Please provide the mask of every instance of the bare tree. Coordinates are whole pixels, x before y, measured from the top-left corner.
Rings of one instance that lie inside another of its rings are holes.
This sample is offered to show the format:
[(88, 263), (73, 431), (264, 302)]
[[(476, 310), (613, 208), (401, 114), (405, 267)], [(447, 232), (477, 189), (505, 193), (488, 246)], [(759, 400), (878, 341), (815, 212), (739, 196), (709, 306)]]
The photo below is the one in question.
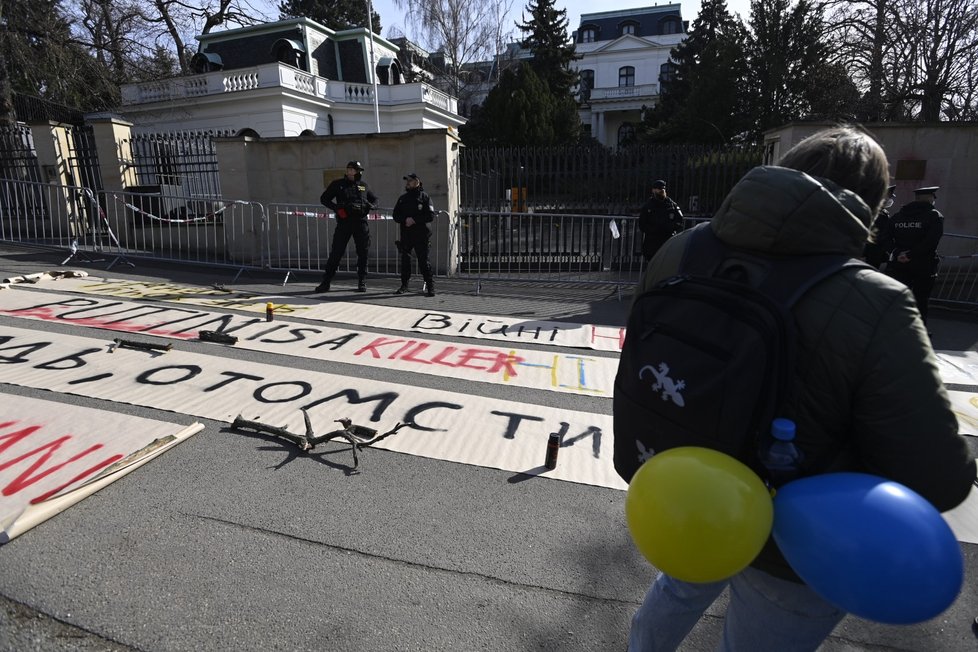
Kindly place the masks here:
[(975, 56), (978, 51), (978, 0), (830, 0), (825, 3), (829, 17), (828, 29), (837, 46), (835, 53), (836, 61), (848, 68), (864, 94), (864, 120), (899, 120), (916, 119), (931, 121), (963, 115), (974, 102)]
[(514, 0), (487, 0), (483, 2), (473, 2), (469, 0), (393, 0), (398, 7), (405, 10), (408, 23), (420, 33), (420, 45), (440, 55), (433, 62), (448, 91), (459, 98), (467, 82), (463, 68), (466, 64), (489, 60), (499, 51), (501, 42), (509, 34), (502, 32)]

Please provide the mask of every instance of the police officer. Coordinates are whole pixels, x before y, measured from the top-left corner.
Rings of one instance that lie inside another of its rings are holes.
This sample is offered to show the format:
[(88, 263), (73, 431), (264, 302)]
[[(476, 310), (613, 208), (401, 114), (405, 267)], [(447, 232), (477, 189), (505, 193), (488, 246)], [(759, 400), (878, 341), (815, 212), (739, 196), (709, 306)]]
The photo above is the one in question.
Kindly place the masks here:
[(896, 195), (896, 186), (891, 184), (888, 188), (888, 194), (883, 206), (874, 220), (870, 230), (870, 236), (864, 248), (864, 257), (867, 263), (879, 269), (888, 259), (893, 247), (893, 237), (891, 223), (891, 217), (888, 210), (894, 203)]
[(426, 296), (431, 297), (435, 295), (433, 285), (432, 268), (429, 261), (430, 240), (431, 234), (428, 225), (433, 221), (434, 213), (429, 195), (424, 191), (421, 179), (414, 172), (402, 177), (405, 181), (405, 193), (399, 197), (393, 210), (393, 218), (400, 226), (400, 238), (397, 243), (401, 256), (400, 265), (401, 285), (395, 293), (402, 294), (408, 291), (411, 274), (411, 253), (413, 250), (417, 257), (419, 271), (424, 279)]
[(652, 195), (640, 210), (638, 225), (643, 235), (642, 252), (644, 258), (647, 263), (665, 242), (673, 235), (682, 231), (684, 218), (679, 206), (667, 195), (665, 180), (655, 180), (652, 185)]
[(929, 296), (935, 282), (939, 259), (935, 251), (943, 234), (943, 216), (934, 206), (939, 187), (922, 187), (914, 191), (915, 199), (902, 207), (890, 220), (894, 247), (887, 268), (887, 274), (909, 286), (914, 295), (918, 308), (925, 323), (927, 318), (927, 307)]
[(329, 291), (331, 281), (337, 269), (351, 237), (353, 238), (357, 255), (358, 292), (366, 292), (365, 280), (370, 241), (369, 227), (366, 220), (370, 210), (376, 205), (378, 200), (362, 177), (363, 166), (357, 161), (351, 161), (347, 163), (345, 176), (331, 182), (319, 199), (323, 205), (335, 212), (336, 226), (322, 281), (314, 291), (318, 293)]

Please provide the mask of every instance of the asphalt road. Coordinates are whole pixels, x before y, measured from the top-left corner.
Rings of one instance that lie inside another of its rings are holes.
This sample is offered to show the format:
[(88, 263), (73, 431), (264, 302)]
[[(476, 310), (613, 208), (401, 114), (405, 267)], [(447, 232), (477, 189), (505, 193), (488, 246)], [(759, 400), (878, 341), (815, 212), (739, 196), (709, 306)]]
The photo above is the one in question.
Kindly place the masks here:
[[(508, 650), (623, 651), (629, 622), (656, 571), (633, 549), (623, 516), (624, 492), (372, 449), (361, 452), (362, 474), (347, 475), (349, 448), (331, 443), (322, 455), (296, 456), (271, 437), (232, 431), (226, 423), (202, 420), (206, 429), (155, 460), (0, 548), (0, 650)], [(338, 278), (328, 298), (473, 313), (614, 324), (623, 323), (627, 304), (598, 290), (535, 289), (483, 286), (481, 294), (467, 281), (440, 281), (438, 296), (393, 295), (398, 279), (372, 279), (367, 295), (352, 293), (353, 281)], [(912, 627), (884, 626), (849, 616), (821, 649), (834, 652), (863, 650), (970, 651), (978, 649), (971, 623), (978, 614), (978, 546), (963, 544), (967, 580), (958, 601), (940, 617)], [(241, 359), (427, 387), (434, 393), (452, 391), (610, 414), (610, 400), (504, 387), (383, 369), (354, 366), (229, 348), (227, 354)], [(116, 267), (107, 276), (201, 284), (229, 283), (234, 271), (141, 264), (134, 269)], [(28, 396), (187, 424), (193, 419), (154, 409), (0, 384), (4, 397)], [(936, 348), (975, 349), (978, 319), (935, 310), (932, 323)], [(55, 269), (64, 255), (0, 248), (0, 277)], [(686, 641), (683, 650), (713, 650), (720, 636), (725, 598), (720, 598)], [(278, 277), (239, 278), (234, 287), (283, 294), (308, 294), (318, 279), (301, 277), (283, 288)], [(32, 329), (94, 337), (93, 331), (47, 322), (31, 322)], [(104, 276), (101, 266), (85, 263), (71, 266)], [(26, 322), (0, 315), (0, 324), (23, 327)]]

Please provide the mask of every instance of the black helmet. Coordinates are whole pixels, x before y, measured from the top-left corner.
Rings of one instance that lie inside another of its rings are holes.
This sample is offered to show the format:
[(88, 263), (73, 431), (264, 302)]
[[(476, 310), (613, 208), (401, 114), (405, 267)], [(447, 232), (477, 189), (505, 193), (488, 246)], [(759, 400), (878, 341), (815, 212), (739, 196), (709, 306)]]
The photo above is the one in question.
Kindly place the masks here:
[(364, 171), (365, 169), (359, 161), (354, 160), (348, 162), (346, 166), (348, 168), (355, 168), (360, 171)]

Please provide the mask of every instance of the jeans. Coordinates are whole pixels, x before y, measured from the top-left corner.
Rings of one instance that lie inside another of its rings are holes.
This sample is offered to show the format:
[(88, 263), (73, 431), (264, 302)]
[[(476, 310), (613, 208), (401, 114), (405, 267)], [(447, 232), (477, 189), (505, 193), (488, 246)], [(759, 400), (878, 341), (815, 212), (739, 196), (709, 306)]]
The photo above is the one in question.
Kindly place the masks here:
[(707, 609), (729, 584), (730, 600), (725, 619), (722, 639), (718, 648), (722, 652), (798, 652), (815, 650), (845, 616), (845, 612), (826, 602), (805, 585), (779, 579), (764, 572), (749, 567), (731, 579), (713, 583), (690, 583), (678, 580), (663, 573), (657, 577), (633, 619), (629, 639), (629, 652), (655, 652), (675, 650)]

